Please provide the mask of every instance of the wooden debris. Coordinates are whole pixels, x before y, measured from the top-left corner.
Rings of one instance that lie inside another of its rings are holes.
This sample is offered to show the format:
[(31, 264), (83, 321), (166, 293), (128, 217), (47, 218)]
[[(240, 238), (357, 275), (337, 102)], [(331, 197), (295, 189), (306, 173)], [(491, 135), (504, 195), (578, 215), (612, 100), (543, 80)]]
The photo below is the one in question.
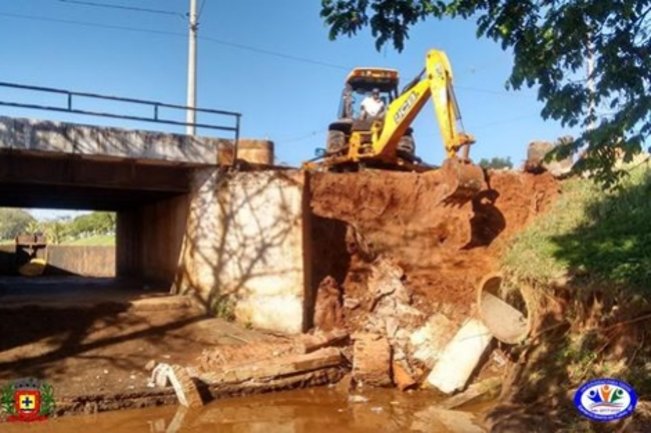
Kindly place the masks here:
[(218, 369), (208, 372), (199, 373), (198, 379), (210, 385), (228, 383), (237, 383), (274, 378), (327, 368), (339, 366), (343, 363), (343, 358), (338, 348), (325, 348), (306, 354), (293, 354), (246, 364), (225, 365)]
[(305, 353), (310, 353), (325, 347), (335, 346), (347, 342), (350, 333), (344, 329), (335, 329), (328, 332), (311, 335), (307, 334), (300, 336), (298, 340), (303, 347)]
[(175, 392), (180, 404), (186, 407), (194, 408), (203, 406), (203, 401), (195, 383), (185, 368), (178, 365), (173, 365), (169, 371), (169, 379)]
[(199, 368), (204, 371), (209, 372), (218, 370), (227, 365), (248, 364), (258, 362), (262, 360), (276, 358), (290, 354), (304, 353), (305, 349), (301, 344), (291, 341), (284, 341), (280, 342), (253, 342), (246, 344), (225, 345), (204, 350), (199, 359)]

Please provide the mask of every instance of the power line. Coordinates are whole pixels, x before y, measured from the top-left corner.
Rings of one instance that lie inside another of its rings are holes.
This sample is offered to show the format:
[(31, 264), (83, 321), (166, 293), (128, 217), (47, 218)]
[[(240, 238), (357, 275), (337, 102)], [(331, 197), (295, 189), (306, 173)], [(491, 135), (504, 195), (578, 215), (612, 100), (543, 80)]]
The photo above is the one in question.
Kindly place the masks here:
[(106, 24), (88, 22), (73, 20), (53, 18), (43, 17), (28, 15), (10, 13), (0, 12), (0, 16), (35, 21), (50, 22), (66, 24), (109, 29), (114, 30), (130, 31), (144, 33), (168, 35), (186, 38), (188, 36), (183, 33), (166, 31), (151, 29), (138, 28), (125, 26)]
[[(36, 21), (51, 22), (72, 25), (101, 28), (113, 30), (128, 31), (151, 34), (165, 35), (177, 37), (187, 38), (187, 34), (179, 32), (125, 26), (81, 21), (11, 13), (5, 12), (0, 12), (0, 16), (12, 18)], [(199, 40), (205, 40), (217, 44), (233, 48), (257, 53), (289, 60), (334, 69), (347, 71), (353, 68), (349, 66), (331, 63), (309, 58), (247, 45), (207, 36), (199, 36)], [(505, 96), (522, 96), (514, 93), (471, 87), (459, 86), (454, 87), (461, 90)], [(58, 0), (65, 2), (81, 2), (86, 0)]]
[(290, 143), (299, 142), (322, 134), (328, 130), (326, 129), (318, 129), (320, 130), (315, 130), (305, 134), (299, 135), (301, 136), (296, 136), (285, 139), (280, 139), (274, 140), (281, 144), (286, 144)]
[(198, 14), (198, 18), (201, 18), (205, 4), (206, 4), (206, 0), (203, 0), (200, 6)]
[(184, 14), (177, 12), (166, 10), (146, 8), (113, 4), (100, 3), (91, 1), (79, 0), (57, 0), (60, 2), (80, 5), (105, 8), (112, 9), (116, 9), (132, 11), (158, 14), (175, 16), (179, 17), (184, 18)]
[(345, 66), (321, 61), (289, 54), (264, 49), (240, 44), (215, 38), (204, 36), (198, 38), (208, 41), (225, 46), (263, 54), (300, 62), (331, 68), (342, 70), (348, 70), (352, 68)]
[[(0, 12), (0, 16), (36, 21), (51, 22), (73, 25), (101, 28), (114, 30), (129, 31), (152, 34), (166, 35), (187, 38), (185, 33), (139, 28), (126, 26), (96, 23), (65, 19), (52, 18), (10, 13)], [(347, 70), (351, 68), (342, 65), (338, 65), (308, 58), (293, 55), (232, 42), (215, 38), (200, 35), (199, 39), (222, 45), (285, 59), (294, 61), (343, 70)]]

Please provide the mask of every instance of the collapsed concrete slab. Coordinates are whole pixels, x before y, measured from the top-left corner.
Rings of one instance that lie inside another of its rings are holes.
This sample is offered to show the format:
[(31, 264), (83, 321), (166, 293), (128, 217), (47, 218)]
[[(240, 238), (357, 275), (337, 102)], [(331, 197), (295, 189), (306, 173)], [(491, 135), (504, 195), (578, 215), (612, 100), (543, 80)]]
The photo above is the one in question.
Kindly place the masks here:
[(448, 394), (465, 387), (473, 371), (488, 347), (492, 337), (489, 330), (479, 319), (468, 319), (446, 346), (434, 368), (427, 378), (428, 384), (438, 389), (444, 393)]

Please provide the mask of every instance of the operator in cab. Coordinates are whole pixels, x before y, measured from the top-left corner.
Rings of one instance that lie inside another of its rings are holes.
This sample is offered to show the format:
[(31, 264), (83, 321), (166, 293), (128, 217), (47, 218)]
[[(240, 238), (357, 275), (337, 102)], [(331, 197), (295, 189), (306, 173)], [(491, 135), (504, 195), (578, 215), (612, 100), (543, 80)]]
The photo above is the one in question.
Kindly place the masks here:
[(361, 104), (361, 112), (360, 114), (362, 119), (372, 118), (376, 118), (381, 116), (384, 114), (385, 106), (384, 102), (380, 96), (380, 92), (378, 88), (374, 88), (371, 93), (365, 97)]

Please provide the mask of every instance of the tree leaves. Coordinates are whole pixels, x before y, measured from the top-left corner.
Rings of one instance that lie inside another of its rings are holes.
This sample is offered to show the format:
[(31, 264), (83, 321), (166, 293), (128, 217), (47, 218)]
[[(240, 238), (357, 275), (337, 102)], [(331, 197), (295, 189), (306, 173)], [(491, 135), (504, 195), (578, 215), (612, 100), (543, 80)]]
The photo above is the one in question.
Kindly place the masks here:
[[(403, 49), (411, 27), (420, 20), (447, 16), (477, 20), (477, 36), (492, 39), (514, 52), (514, 65), (508, 83), (511, 88), (537, 87), (539, 100), (544, 102), (541, 117), (560, 121), (563, 126), (584, 128), (585, 132), (574, 142), (566, 144), (565, 151), (588, 147), (579, 168), (586, 167), (596, 178), (607, 186), (612, 185), (623, 175), (613, 166), (619, 155), (629, 158), (641, 151), (651, 130), (651, 31), (651, 0), (450, 0), (444, 1), (422, 0), (322, 0), (321, 15), (329, 26), (331, 39), (343, 35), (352, 36), (368, 25), (379, 49), (390, 42), (398, 51)], [(594, 67), (588, 78), (586, 74), (589, 59), (593, 60)]]
[(18, 235), (24, 232), (25, 230), (31, 223), (36, 221), (29, 213), (21, 209), (5, 208), (0, 208), (0, 240), (12, 240)]

